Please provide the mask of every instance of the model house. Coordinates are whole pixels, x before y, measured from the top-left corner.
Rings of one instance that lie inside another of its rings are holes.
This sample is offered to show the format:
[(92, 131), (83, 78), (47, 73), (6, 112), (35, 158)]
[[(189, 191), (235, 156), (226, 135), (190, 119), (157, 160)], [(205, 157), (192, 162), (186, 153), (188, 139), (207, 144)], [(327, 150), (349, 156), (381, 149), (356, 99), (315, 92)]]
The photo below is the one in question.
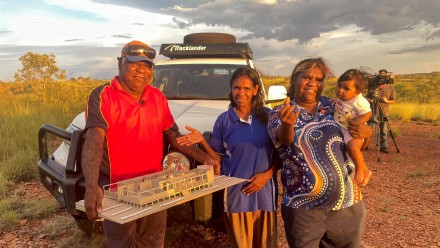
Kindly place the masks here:
[(150, 205), (181, 196), (186, 196), (196, 191), (210, 187), (212, 187), (214, 183), (214, 173), (212, 167), (213, 166), (203, 165), (188, 171), (164, 171), (144, 176), (122, 181), (104, 186), (104, 193), (105, 197), (115, 200), (119, 202), (123, 202), (140, 207), (148, 206)]

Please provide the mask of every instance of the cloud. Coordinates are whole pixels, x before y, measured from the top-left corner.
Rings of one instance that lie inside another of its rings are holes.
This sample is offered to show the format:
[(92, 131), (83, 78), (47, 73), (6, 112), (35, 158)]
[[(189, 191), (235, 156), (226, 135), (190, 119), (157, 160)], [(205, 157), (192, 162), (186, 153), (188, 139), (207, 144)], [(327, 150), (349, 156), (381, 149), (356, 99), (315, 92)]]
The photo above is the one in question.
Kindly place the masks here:
[[(409, 0), (362, 0), (358, 1), (346, 0), (322, 1), (323, 0), (293, 1), (282, 0), (276, 1), (254, 1), (250, 0), (236, 1), (184, 1), (157, 1), (153, 2), (113, 0), (101, 0), (96, 2), (122, 5), (158, 13), (167, 13), (178, 16), (173, 20), (176, 26), (183, 29), (200, 24), (204, 24), (208, 26), (225, 26), (246, 31), (244, 39), (257, 38), (274, 39), (280, 41), (295, 39), (301, 43), (307, 43), (325, 33), (337, 30), (342, 27), (353, 25), (359, 27), (361, 31), (368, 32), (374, 35), (393, 33), (405, 30), (410, 30), (421, 24), (438, 30), (440, 26), (440, 5), (438, 0), (421, 0), (417, 1)], [(440, 38), (440, 31), (429, 34), (431, 38)]]
[(401, 49), (397, 51), (390, 52), (390, 54), (394, 54), (413, 53), (429, 53), (431, 52), (440, 50), (440, 44), (430, 44), (428, 45), (427, 45), (416, 47)]
[(0, 33), (0, 35), (5, 34), (11, 33), (13, 31), (7, 30), (1, 30)]
[(130, 34), (118, 34), (116, 35), (112, 35), (112, 37), (119, 38), (123, 38), (130, 39), (134, 36)]
[(68, 42), (81, 41), (85, 40), (83, 39), (68, 39), (64, 41)]

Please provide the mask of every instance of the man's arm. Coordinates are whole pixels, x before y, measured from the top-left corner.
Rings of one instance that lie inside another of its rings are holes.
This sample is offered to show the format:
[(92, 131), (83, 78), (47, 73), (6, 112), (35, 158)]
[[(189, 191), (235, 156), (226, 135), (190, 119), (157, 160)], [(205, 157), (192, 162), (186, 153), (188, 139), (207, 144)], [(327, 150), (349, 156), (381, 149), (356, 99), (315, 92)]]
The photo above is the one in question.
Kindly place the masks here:
[(164, 135), (167, 140), (175, 149), (184, 154), (195, 159), (197, 161), (201, 163), (209, 165), (213, 165), (215, 175), (219, 175), (220, 173), (220, 165), (218, 161), (209, 156), (206, 152), (194, 145), (189, 146), (181, 145), (177, 142), (177, 138), (182, 136), (178, 130), (178, 126), (174, 123), (172, 127), (168, 129), (163, 131)]
[(177, 141), (179, 145), (188, 146), (190, 146), (196, 144), (200, 144), (204, 150), (205, 151), (209, 154), (209, 156), (221, 163), (221, 156), (217, 152), (213, 150), (209, 144), (203, 136), (199, 131), (187, 125), (185, 127), (190, 133), (183, 136), (177, 137)]
[(381, 100), (385, 103), (390, 104), (395, 104), (396, 102), (396, 100), (392, 100), (388, 99), (385, 97)]
[(85, 186), (86, 190), (84, 199), (86, 212), (89, 219), (93, 220), (98, 218), (98, 213), (102, 211), (102, 207), (103, 193), (101, 189), (98, 184), (98, 180), (101, 162), (103, 154), (103, 150), (105, 135), (105, 131), (100, 128), (89, 128), (87, 130), (81, 160), (82, 164), (82, 168), (85, 179)]

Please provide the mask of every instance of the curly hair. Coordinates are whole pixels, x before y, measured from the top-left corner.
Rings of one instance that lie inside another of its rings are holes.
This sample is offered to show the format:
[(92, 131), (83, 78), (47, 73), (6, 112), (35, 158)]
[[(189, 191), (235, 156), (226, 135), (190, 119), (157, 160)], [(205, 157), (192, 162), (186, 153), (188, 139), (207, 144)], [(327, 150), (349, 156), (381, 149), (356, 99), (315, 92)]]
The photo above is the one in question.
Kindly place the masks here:
[(236, 107), (237, 105), (234, 100), (232, 93), (232, 89), (235, 79), (245, 76), (251, 80), (254, 87), (259, 86), (258, 90), (256, 95), (252, 97), (251, 101), (252, 109), (255, 113), (257, 118), (264, 123), (267, 124), (268, 119), (268, 115), (264, 109), (265, 99), (263, 88), (259, 74), (256, 70), (248, 67), (241, 67), (236, 70), (233, 74), (230, 81), (230, 88), (231, 90), (229, 94), (229, 98), (231, 103), (231, 107)]
[(290, 86), (288, 91), (288, 95), (291, 97), (295, 96), (294, 95), (295, 83), (298, 77), (303, 73), (307, 72), (312, 69), (316, 68), (320, 69), (323, 75), (323, 79), (324, 79), (328, 76), (332, 76), (333, 74), (331, 70), (325, 61), (322, 57), (314, 57), (316, 58), (311, 58), (305, 59), (299, 62), (295, 67), (292, 73), (290, 81)]

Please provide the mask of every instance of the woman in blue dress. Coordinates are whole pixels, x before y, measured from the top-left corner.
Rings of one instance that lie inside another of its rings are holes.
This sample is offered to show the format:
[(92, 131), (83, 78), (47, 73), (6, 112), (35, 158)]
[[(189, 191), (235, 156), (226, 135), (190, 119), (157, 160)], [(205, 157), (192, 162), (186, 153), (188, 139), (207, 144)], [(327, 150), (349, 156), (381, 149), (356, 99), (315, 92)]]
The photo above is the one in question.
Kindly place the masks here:
[(200, 132), (188, 126), (189, 134), (181, 137), (177, 141), (183, 145), (191, 145), (199, 142), (210, 156), (221, 163), (221, 175), (249, 179), (245, 182), (228, 188), (224, 191), (224, 220), (232, 247), (277, 247), (277, 226), (276, 222), (277, 190), (276, 173), (279, 166), (279, 160), (267, 130), (269, 108), (264, 107), (264, 95), (259, 75), (256, 70), (249, 68), (239, 68), (233, 73), (230, 83), (231, 91), (229, 95), (231, 103), (229, 109), (218, 117), (213, 128), (213, 133), (208, 144)]

